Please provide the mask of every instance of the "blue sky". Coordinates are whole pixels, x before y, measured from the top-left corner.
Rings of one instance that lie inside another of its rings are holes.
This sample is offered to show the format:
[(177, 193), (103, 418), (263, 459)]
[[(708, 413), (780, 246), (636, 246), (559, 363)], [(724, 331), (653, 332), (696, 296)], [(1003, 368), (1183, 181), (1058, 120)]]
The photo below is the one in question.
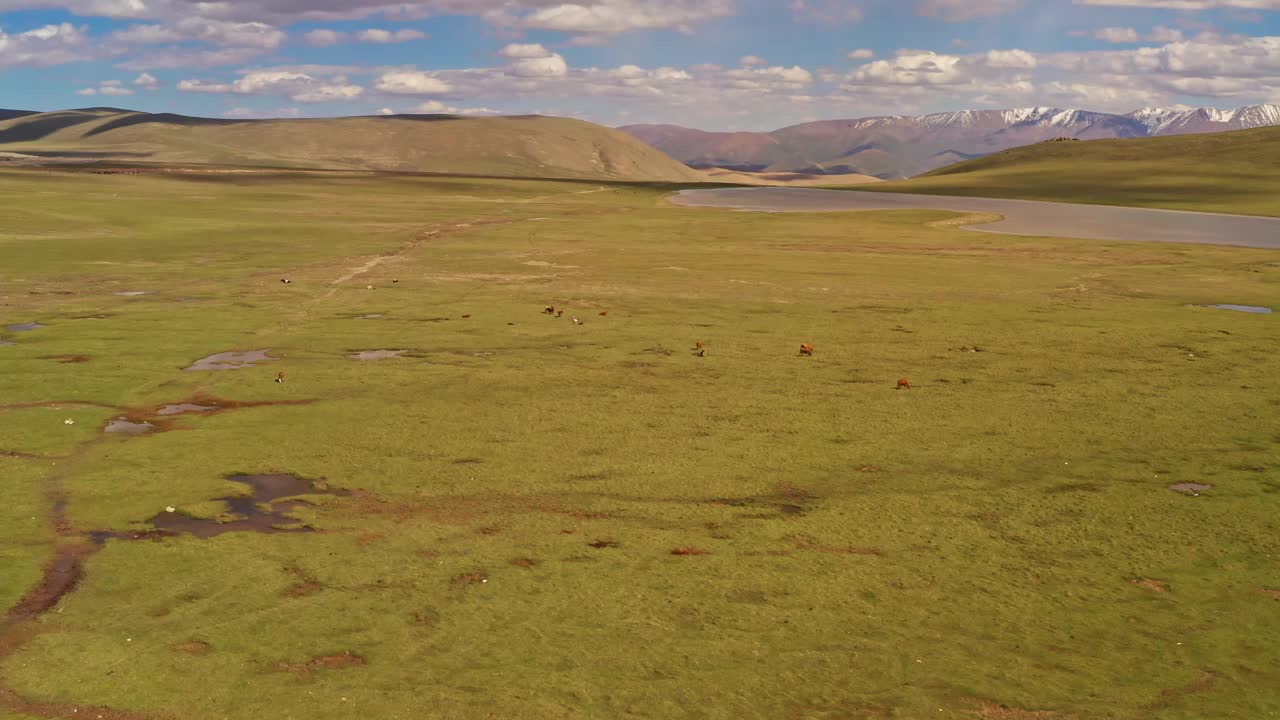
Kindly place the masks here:
[(668, 122), (709, 129), (770, 129), (809, 120), (986, 108), (1053, 106), (1124, 112), (1147, 106), (1213, 106), (1224, 108), (1280, 100), (1280, 0), (492, 0), (4, 0), (0, 0), (0, 108), (47, 110), (101, 105), (215, 117), (326, 116), (387, 112), (538, 113), (574, 116), (608, 124)]

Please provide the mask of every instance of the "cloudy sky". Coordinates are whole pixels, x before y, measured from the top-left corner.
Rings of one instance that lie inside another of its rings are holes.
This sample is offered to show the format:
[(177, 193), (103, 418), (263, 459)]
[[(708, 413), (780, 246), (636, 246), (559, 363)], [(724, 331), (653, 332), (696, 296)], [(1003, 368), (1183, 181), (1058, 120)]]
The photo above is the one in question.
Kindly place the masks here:
[(1151, 105), (1229, 107), (1280, 100), (1280, 0), (571, 0), (0, 0), (0, 108), (43, 110), (98, 106), (228, 117), (325, 116), (399, 112), (559, 114), (610, 124), (669, 122), (710, 129), (769, 129), (814, 119), (1044, 105), (1124, 112)]

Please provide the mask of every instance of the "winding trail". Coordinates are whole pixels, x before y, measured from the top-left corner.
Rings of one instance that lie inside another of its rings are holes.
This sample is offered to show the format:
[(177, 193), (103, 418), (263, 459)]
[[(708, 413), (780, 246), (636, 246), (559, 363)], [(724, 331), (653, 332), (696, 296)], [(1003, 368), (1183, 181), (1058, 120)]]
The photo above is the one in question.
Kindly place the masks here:
[(1280, 218), (1141, 208), (1003, 199), (797, 188), (767, 187), (682, 190), (669, 199), (675, 205), (769, 212), (809, 212), (891, 210), (939, 210), (1000, 215), (1002, 219), (987, 223), (968, 225), (963, 229), (990, 233), (1103, 240), (1209, 244), (1280, 249)]

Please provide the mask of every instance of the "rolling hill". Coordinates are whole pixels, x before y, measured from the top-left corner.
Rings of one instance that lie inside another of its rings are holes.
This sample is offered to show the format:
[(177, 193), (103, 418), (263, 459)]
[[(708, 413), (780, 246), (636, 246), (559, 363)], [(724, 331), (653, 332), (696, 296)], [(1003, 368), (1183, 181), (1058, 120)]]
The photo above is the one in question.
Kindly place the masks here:
[(1280, 124), (1280, 105), (1259, 105), (1226, 111), (1209, 108), (1186, 110), (1147, 108), (1123, 115), (1044, 107), (1003, 110), (973, 110), (918, 116), (890, 116), (811, 122), (768, 132), (715, 133), (669, 125), (632, 125), (619, 128), (696, 168), (716, 167), (757, 172), (858, 173), (889, 179), (911, 177), (950, 164), (1061, 136), (1084, 140), (1230, 131)]
[(1046, 142), (1014, 149), (952, 165), (910, 180), (854, 186), (856, 190), (1010, 198), (1280, 216), (1280, 126), (1228, 132), (1082, 142)]
[(312, 119), (252, 120), (208, 119), (169, 114), (151, 114), (111, 108), (83, 109), (21, 115), (0, 121), (0, 153), (135, 163), (424, 172), (519, 177), (678, 182), (702, 182), (703, 175), (620, 131), (578, 120), (538, 116), (476, 118), (442, 115), (406, 115)]

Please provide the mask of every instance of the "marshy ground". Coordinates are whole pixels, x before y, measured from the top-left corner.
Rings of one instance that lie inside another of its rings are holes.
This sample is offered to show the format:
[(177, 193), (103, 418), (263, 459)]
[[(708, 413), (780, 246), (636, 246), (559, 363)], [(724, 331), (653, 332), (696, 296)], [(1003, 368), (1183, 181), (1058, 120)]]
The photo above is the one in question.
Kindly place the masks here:
[(616, 718), (1263, 718), (1280, 714), (1280, 330), (1274, 314), (1229, 312), (1204, 305), (1277, 306), (1280, 254), (1264, 249), (1050, 239), (965, 232), (934, 211), (771, 215), (667, 206), (665, 188), (407, 177), (97, 175), (3, 171), (0, 236), (0, 409), (0, 716), (8, 718)]

